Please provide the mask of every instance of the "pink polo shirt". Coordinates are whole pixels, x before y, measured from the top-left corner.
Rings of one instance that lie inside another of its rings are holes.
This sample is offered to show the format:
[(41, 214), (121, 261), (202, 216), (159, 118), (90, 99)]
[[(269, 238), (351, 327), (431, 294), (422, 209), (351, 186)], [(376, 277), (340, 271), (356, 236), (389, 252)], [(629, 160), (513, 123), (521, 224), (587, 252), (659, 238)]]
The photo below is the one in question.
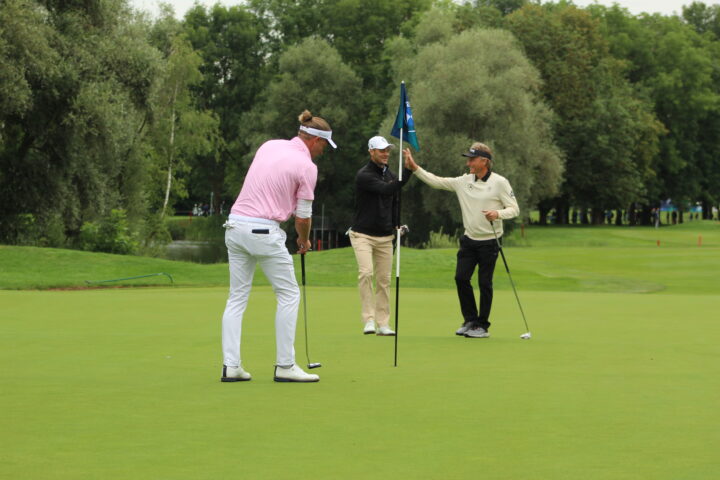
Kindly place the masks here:
[(317, 176), (317, 167), (312, 161), (308, 148), (298, 136), (290, 140), (271, 140), (264, 143), (257, 151), (248, 171), (240, 193), (230, 213), (243, 216), (268, 219), (283, 222), (289, 219), (296, 209), (298, 199), (313, 200)]

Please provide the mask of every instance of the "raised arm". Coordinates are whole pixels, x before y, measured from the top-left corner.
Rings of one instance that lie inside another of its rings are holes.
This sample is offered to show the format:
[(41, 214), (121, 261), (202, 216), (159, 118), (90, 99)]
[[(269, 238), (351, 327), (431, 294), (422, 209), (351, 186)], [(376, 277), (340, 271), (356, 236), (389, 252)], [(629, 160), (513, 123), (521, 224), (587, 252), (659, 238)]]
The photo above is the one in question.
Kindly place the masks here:
[(417, 165), (412, 156), (412, 154), (409, 148), (403, 150), (405, 161), (405, 165), (407, 169), (413, 171), (420, 180), (433, 188), (451, 191), (455, 191), (458, 178), (440, 177), (426, 171)]

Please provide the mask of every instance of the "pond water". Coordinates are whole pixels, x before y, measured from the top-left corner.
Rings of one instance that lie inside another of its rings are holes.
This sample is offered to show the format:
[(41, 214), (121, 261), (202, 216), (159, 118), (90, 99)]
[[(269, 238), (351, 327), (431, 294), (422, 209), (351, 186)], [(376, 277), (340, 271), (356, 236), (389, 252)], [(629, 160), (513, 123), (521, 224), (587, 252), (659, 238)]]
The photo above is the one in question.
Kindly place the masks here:
[(171, 260), (187, 261), (198, 263), (224, 263), (228, 261), (227, 250), (224, 242), (191, 241), (183, 240), (176, 240), (167, 245), (166, 252), (164, 257)]

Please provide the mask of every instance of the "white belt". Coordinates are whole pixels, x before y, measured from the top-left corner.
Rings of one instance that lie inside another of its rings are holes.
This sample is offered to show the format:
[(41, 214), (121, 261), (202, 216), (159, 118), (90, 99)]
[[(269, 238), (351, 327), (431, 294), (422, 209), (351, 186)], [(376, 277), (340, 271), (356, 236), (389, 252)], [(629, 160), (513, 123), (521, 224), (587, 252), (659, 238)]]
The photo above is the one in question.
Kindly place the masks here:
[(243, 216), (234, 214), (230, 214), (228, 218), (230, 220), (232, 220), (247, 223), (256, 223), (270, 225), (279, 227), (280, 223), (274, 220), (262, 218), (250, 217)]

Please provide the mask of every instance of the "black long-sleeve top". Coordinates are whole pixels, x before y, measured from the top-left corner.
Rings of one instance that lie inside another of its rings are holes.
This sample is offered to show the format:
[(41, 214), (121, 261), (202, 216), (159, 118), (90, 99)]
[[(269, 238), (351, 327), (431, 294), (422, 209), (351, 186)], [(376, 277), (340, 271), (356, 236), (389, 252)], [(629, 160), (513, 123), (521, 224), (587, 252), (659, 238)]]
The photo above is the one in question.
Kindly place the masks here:
[(353, 231), (373, 236), (384, 236), (393, 235), (395, 227), (398, 222), (397, 213), (398, 195), (399, 189), (406, 184), (412, 173), (409, 169), (404, 168), (402, 181), (397, 181), (397, 176), (390, 171), (388, 167), (380, 167), (371, 161), (359, 170), (356, 176), (356, 193), (355, 197), (356, 211), (354, 222), (352, 227)]

